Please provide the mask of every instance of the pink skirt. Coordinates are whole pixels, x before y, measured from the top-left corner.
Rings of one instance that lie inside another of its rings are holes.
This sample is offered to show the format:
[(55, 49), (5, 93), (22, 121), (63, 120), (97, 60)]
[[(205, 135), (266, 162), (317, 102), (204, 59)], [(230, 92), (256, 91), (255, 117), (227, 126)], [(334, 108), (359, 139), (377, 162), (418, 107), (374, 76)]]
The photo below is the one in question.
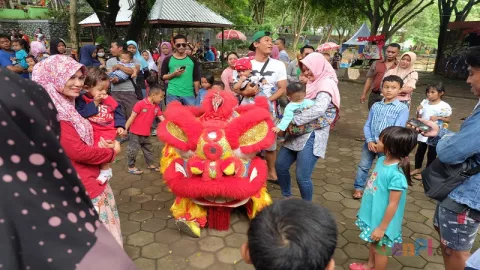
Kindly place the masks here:
[(99, 220), (101, 221), (114, 237), (117, 242), (123, 247), (123, 241), (122, 237), (120, 224), (120, 220), (112, 189), (108, 183), (105, 189), (102, 193), (92, 200), (92, 202), (99, 215)]

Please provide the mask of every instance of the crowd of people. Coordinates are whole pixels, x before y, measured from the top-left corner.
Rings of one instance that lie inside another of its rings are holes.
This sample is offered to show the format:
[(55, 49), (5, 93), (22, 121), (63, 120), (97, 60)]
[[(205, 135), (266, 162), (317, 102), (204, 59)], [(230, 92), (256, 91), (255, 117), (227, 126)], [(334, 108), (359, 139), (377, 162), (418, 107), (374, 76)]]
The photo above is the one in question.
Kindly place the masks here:
[[(6, 259), (1, 255), (0, 264), (9, 269), (36, 267), (58, 268), (93, 264), (116, 263), (115, 269), (133, 269), (132, 264), (120, 248), (123, 244), (118, 211), (109, 181), (113, 175), (110, 165), (121, 150), (121, 143), (128, 141), (126, 156), (128, 174), (140, 175), (145, 171), (136, 166), (137, 152), (142, 149), (148, 170), (160, 172), (150, 138), (156, 131), (156, 124), (164, 120), (162, 108), (175, 101), (190, 106), (200, 106), (207, 91), (229, 91), (238, 98), (238, 104), (254, 104), (257, 95), (268, 98), (270, 114), (277, 124), (272, 130), (278, 137), (276, 142), (264, 151), (269, 182), (280, 186), (283, 197), (292, 197), (290, 167), (296, 162), (295, 177), (303, 200), (282, 200), (265, 209), (252, 221), (246, 244), (242, 248), (242, 257), (259, 269), (334, 269), (332, 258), (336, 243), (336, 228), (330, 215), (322, 208), (311, 203), (313, 195), (312, 173), (319, 158), (325, 158), (330, 131), (340, 118), (340, 94), (336, 72), (329, 58), (308, 45), (301, 48), (296, 58), (291, 60), (286, 50), (286, 39), (280, 38), (274, 41), (268, 31), (258, 31), (253, 35), (249, 56), (241, 58), (235, 51), (225, 54), (228, 65), (217, 81), (213, 73), (201, 71), (197, 50), (183, 35), (175, 35), (171, 41), (160, 42), (158, 48), (142, 50), (135, 41), (115, 40), (108, 49), (112, 57), (106, 59), (105, 47), (91, 45), (82, 46), (78, 59), (66, 54), (66, 41), (52, 38), (47, 49), (44, 35), (40, 28), (31, 42), (25, 34), (0, 35), (0, 70), (5, 87), (0, 96), (0, 124), (3, 148), (0, 155), (2, 206), (0, 213), (0, 237), (11, 240)], [(356, 224), (361, 231), (359, 237), (371, 244), (368, 263), (351, 263), (351, 270), (386, 269), (391, 248), (402, 241), (402, 224), (407, 192), (414, 179), (428, 181), (431, 177), (426, 168), (422, 174), (423, 159), (427, 152), (427, 169), (438, 163), (453, 164), (466, 163), (475, 168), (480, 162), (480, 144), (471, 140), (478, 130), (480, 113), (478, 105), (456, 134), (447, 130), (452, 109), (442, 98), (446, 91), (444, 84), (429, 85), (425, 91), (426, 98), (417, 106), (411, 104), (412, 93), (419, 94), (417, 88), (418, 74), (414, 68), (416, 54), (408, 51), (399, 57), (400, 45), (393, 43), (386, 47), (386, 58), (373, 62), (359, 102), (368, 102), (369, 114), (359, 141), (364, 141), (361, 158), (353, 184), (353, 199), (362, 199)], [(433, 220), (440, 235), (446, 269), (464, 269), (480, 223), (479, 175), (475, 173), (457, 186), (439, 203)], [(468, 80), (476, 97), (480, 97), (480, 48), (471, 48), (466, 58), (470, 73)], [(408, 156), (417, 147), (415, 170), (411, 171)], [(42, 250), (38, 256), (24, 256), (34, 250), (33, 245), (39, 245)], [(216, 59), (211, 48), (201, 52), (206, 59)], [(412, 105), (420, 122), (408, 121)], [(369, 172), (376, 158), (376, 165), (369, 178)], [(264, 251), (274, 247), (276, 254)], [(285, 239), (298, 242), (291, 246)], [(76, 255), (68, 259), (62, 253)], [(33, 181), (41, 178), (54, 181)], [(102, 253), (91, 254), (102, 248)]]

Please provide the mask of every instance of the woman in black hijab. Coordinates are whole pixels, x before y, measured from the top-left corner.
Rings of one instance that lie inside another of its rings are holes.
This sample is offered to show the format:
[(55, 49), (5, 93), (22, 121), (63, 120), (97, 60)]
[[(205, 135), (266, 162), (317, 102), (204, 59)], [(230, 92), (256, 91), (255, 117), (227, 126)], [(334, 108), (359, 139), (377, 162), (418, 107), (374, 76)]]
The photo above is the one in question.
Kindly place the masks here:
[(5, 69), (0, 69), (0, 84), (3, 88), (0, 92), (0, 248), (0, 265), (5, 269), (134, 269), (137, 268), (99, 220), (91, 202), (75, 172), (58, 141), (60, 126), (56, 118), (57, 112), (49, 96), (43, 88), (29, 80), (24, 79)]
[(57, 38), (52, 38), (50, 41), (50, 55), (63, 54), (67, 53), (66, 52), (66, 43), (63, 39)]

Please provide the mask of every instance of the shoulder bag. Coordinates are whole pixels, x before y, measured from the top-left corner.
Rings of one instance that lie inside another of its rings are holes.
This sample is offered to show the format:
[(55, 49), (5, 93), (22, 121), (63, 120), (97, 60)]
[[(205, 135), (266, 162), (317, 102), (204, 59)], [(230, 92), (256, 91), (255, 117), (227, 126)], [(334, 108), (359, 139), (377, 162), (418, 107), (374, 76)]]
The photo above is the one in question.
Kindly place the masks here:
[(467, 179), (476, 174), (480, 173), (480, 166), (472, 167), (470, 162), (468, 160), (460, 164), (456, 164), (452, 165), (443, 163), (437, 157), (421, 174), (425, 193), (427, 197), (434, 199), (438, 201), (442, 201), (457, 187)]

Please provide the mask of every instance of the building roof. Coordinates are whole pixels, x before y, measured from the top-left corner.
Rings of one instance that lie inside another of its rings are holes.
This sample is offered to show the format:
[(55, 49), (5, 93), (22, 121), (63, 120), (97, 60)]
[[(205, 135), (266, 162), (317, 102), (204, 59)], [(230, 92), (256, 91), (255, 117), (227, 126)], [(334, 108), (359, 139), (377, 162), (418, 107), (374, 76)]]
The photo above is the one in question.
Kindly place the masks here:
[[(172, 27), (230, 27), (233, 23), (221, 16), (217, 14), (208, 8), (194, 0), (156, 0), (156, 1), (149, 15), (149, 22), (152, 24), (160, 24)], [(131, 0), (120, 0), (120, 9), (117, 15), (116, 21), (116, 25), (128, 25), (131, 21), (133, 5)], [(78, 23), (83, 27), (96, 26), (100, 26), (99, 19), (95, 13)]]

